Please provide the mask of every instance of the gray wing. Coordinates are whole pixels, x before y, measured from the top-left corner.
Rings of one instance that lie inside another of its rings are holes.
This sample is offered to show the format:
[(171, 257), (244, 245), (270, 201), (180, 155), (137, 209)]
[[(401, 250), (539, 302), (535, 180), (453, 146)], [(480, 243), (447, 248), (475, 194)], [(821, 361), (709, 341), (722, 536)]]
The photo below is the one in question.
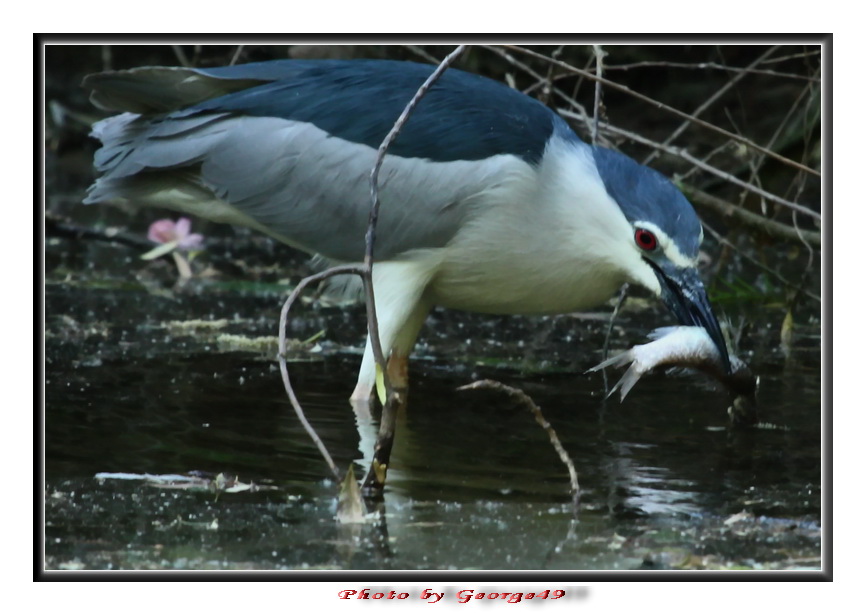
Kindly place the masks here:
[[(254, 226), (302, 249), (344, 262), (362, 260), (371, 200), (369, 179), (377, 152), (371, 147), (337, 138), (308, 123), (272, 117), (253, 117), (218, 114), (182, 116), (151, 120), (130, 113), (100, 121), (93, 132), (104, 144), (94, 160), (102, 175), (91, 188), (85, 202), (133, 201), (190, 212), (213, 219)], [(381, 206), (376, 245), (377, 259), (389, 259), (416, 248), (435, 248), (445, 246), (477, 209), (492, 205), (506, 182), (529, 165), (511, 154), (501, 154), (485, 160), (437, 162), (424, 159), (387, 156), (380, 173)]]

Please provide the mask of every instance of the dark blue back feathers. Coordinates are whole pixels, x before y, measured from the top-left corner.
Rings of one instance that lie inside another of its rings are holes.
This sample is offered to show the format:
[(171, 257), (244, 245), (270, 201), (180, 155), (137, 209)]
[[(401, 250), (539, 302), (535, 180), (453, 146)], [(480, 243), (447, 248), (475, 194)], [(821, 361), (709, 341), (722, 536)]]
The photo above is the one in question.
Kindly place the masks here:
[[(218, 113), (281, 118), (312, 124), (331, 136), (377, 149), (409, 101), (435, 68), (431, 65), (385, 60), (281, 60), (224, 67), (199, 69), (145, 68), (90, 76), (84, 81), (104, 108), (145, 113), (145, 119), (135, 127), (158, 126), (171, 120)], [(423, 97), (389, 151), (390, 155), (441, 162), (481, 160), (507, 153), (536, 166), (541, 160), (551, 136), (580, 143), (579, 138), (559, 116), (539, 102), (494, 80), (449, 68)], [(630, 221), (652, 220), (674, 239), (688, 256), (697, 255), (701, 225), (689, 202), (666, 177), (613, 150), (592, 147), (594, 159), (606, 189)], [(130, 150), (126, 143), (119, 144), (123, 154)]]
[[(364, 60), (285, 60), (210, 69), (197, 69), (201, 73), (222, 79), (260, 79), (268, 83), (202, 102), (177, 114), (186, 115), (201, 112), (227, 112), (255, 116), (278, 117), (311, 123), (335, 137), (377, 148), (418, 88), (433, 71), (433, 66), (408, 62)], [(578, 139), (561, 118), (537, 101), (493, 80), (450, 68), (441, 77), (422, 100), (389, 151), (393, 155), (437, 161), (478, 160), (499, 154), (513, 154), (534, 165), (541, 159), (546, 143), (554, 131), (568, 138)]]

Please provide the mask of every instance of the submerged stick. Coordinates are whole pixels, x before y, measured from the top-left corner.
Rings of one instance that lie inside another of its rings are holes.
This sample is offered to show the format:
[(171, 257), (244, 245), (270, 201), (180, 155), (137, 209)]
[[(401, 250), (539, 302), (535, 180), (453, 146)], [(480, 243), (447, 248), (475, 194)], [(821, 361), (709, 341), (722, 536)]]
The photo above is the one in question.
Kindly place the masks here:
[(513, 398), (532, 412), (536, 421), (547, 433), (551, 443), (561, 460), (568, 470), (573, 497), (574, 512), (576, 513), (579, 502), (580, 491), (577, 472), (572, 461), (562, 445), (554, 429), (546, 420), (537, 404), (525, 393), (521, 390), (490, 379), (473, 382), (467, 385), (459, 387), (457, 391), (485, 389), (490, 389), (504, 393)]

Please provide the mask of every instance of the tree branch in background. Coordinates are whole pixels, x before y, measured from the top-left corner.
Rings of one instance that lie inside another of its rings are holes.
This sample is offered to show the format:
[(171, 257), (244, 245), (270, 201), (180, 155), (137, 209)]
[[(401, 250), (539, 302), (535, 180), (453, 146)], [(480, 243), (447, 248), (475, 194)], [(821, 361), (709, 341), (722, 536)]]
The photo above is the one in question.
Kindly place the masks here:
[(606, 54), (600, 45), (593, 45), (593, 52), (595, 59), (597, 80), (595, 81), (593, 113), (592, 136), (592, 145), (598, 145), (599, 127), (600, 118), (602, 113), (602, 105), (601, 101), (602, 95), (602, 83), (603, 69), (604, 65), (603, 60)]
[[(778, 50), (778, 46), (769, 49), (752, 63), (743, 71), (736, 73), (724, 86), (720, 88), (709, 98), (691, 113), (695, 119), (735, 85), (744, 77), (748, 74), (748, 70), (760, 64), (776, 51)], [(691, 124), (689, 121), (684, 121), (662, 144), (666, 146), (669, 145), (679, 137)], [(642, 163), (646, 165), (650, 164), (659, 154), (659, 150), (657, 149), (648, 155)]]
[[(772, 220), (744, 209), (738, 205), (720, 199), (698, 189), (688, 185), (683, 188), (695, 201), (696, 205), (723, 215), (730, 220), (771, 237), (782, 240), (806, 240), (812, 247), (821, 248), (821, 235), (817, 232), (804, 231)], [(711, 165), (705, 160), (700, 160), (689, 154), (684, 149), (662, 144), (632, 132), (616, 127), (608, 122), (601, 127), (610, 134), (616, 134), (660, 151), (683, 158), (693, 164), (694, 169), (702, 169), (715, 175), (726, 181), (732, 179), (737, 185), (783, 205), (820, 220), (820, 215), (805, 207), (769, 193), (752, 184), (746, 183)], [(583, 106), (560, 88), (551, 86), (554, 93), (570, 105), (572, 109), (556, 109), (560, 114), (576, 120), (586, 127), (592, 127), (593, 121)], [(484, 48), (503, 58), (519, 70), (540, 81), (546, 79), (530, 67), (499, 47), (485, 46)], [(588, 75), (587, 71), (578, 71), (582, 77)], [(696, 112), (701, 112), (707, 106), (706, 102)], [(728, 147), (728, 141), (718, 149)], [(737, 138), (741, 141), (749, 141), (741, 137)], [(602, 135), (598, 135), (599, 140), (603, 141)]]
[(800, 241), (820, 250), (821, 244), (821, 233), (816, 231), (805, 231), (794, 226), (790, 226), (749, 211), (735, 204), (721, 199), (699, 189), (684, 184), (682, 187), (684, 192), (691, 202), (699, 208), (718, 214), (731, 223), (745, 227), (772, 238), (787, 241)]
[(604, 85), (613, 89), (624, 92), (633, 97), (702, 127), (717, 133), (777, 160), (789, 166), (820, 178), (820, 172), (799, 163), (758, 145), (752, 141), (709, 122), (702, 120), (647, 96), (619, 83), (603, 78), (599, 78), (592, 73), (519, 46), (506, 45), (502, 47), (516, 51), (545, 62), (553, 63), (562, 69), (595, 81), (599, 81)]

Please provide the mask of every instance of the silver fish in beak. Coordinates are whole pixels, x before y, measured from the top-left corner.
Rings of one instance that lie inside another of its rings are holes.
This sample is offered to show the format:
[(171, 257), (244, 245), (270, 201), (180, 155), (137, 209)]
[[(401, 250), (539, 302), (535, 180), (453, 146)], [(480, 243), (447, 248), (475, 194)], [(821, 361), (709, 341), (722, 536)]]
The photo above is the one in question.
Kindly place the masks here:
[(631, 364), (628, 370), (610, 392), (611, 395), (619, 388), (622, 400), (641, 377), (657, 367), (665, 366), (694, 368), (710, 375), (738, 395), (754, 395), (756, 388), (756, 380), (746, 364), (736, 356), (727, 356), (731, 368), (726, 368), (716, 343), (711, 337), (704, 327), (698, 326), (658, 328), (649, 335), (650, 343), (636, 346), (599, 364), (587, 371), (596, 371), (608, 367), (620, 367)]
[(696, 269), (678, 267), (668, 262), (660, 264), (648, 260), (660, 282), (662, 300), (678, 320), (681, 325), (702, 327), (707, 333), (718, 351), (720, 362), (725, 373), (731, 374), (731, 363), (725, 339), (718, 321), (712, 309), (703, 284)]
[(757, 423), (756, 399), (758, 380), (743, 361), (733, 355), (724, 355), (729, 360), (726, 365), (715, 341), (703, 326), (661, 327), (650, 334), (651, 343), (638, 345), (599, 364), (587, 371), (596, 371), (609, 367), (622, 367), (629, 365), (628, 369), (611, 390), (608, 396), (619, 390), (622, 401), (641, 377), (656, 368), (664, 366), (694, 368), (712, 376), (737, 397), (728, 412), (734, 424), (751, 425)]

